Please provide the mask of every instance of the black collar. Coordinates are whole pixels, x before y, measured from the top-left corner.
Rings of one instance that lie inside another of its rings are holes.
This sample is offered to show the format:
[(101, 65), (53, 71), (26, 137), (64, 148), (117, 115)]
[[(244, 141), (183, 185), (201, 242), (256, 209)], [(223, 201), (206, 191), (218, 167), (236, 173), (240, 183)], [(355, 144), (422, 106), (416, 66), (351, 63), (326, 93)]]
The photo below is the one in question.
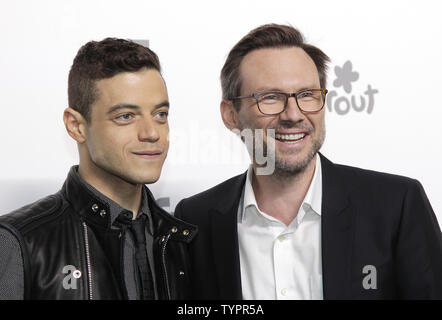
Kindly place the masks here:
[[(110, 213), (110, 208), (109, 204), (90, 190), (80, 181), (78, 173), (76, 171), (78, 166), (73, 166), (70, 170), (61, 191), (65, 196), (67, 200), (74, 209), (86, 223), (91, 224), (104, 229), (110, 229), (112, 225), (112, 221)], [(175, 239), (181, 241), (190, 242), (197, 233), (197, 227), (191, 224), (181, 221), (168, 213), (158, 206), (150, 190), (145, 186), (143, 186), (143, 191), (146, 195), (148, 206), (151, 212), (153, 222), (154, 234), (170, 234), (171, 239)]]
[(111, 223), (110, 206), (102, 198), (97, 196), (82, 183), (77, 172), (78, 166), (72, 166), (69, 172), (66, 180), (62, 188), (62, 189), (68, 201), (75, 211), (87, 222), (107, 229), (111, 227)]

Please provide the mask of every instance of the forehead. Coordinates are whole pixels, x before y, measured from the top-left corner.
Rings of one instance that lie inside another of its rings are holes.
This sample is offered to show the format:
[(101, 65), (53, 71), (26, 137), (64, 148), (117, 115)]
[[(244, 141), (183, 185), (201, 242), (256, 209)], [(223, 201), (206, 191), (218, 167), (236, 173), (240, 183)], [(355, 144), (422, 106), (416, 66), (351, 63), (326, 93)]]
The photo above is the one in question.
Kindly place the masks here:
[(303, 49), (296, 47), (290, 47), (286, 48), (268, 48), (255, 50), (247, 54), (243, 59), (240, 65), (240, 74), (242, 82), (242, 94), (248, 90), (265, 89), (277, 89), (295, 91), (298, 89), (308, 87), (319, 87), (319, 77), (317, 69), (313, 61), (310, 57)]
[(167, 90), (163, 79), (161, 75), (157, 70), (151, 69), (143, 69), (136, 72), (122, 72), (110, 78), (98, 80), (96, 83), (96, 87), (98, 92), (96, 104), (109, 107), (119, 103), (131, 104), (135, 105), (144, 106), (154, 105), (167, 99)]

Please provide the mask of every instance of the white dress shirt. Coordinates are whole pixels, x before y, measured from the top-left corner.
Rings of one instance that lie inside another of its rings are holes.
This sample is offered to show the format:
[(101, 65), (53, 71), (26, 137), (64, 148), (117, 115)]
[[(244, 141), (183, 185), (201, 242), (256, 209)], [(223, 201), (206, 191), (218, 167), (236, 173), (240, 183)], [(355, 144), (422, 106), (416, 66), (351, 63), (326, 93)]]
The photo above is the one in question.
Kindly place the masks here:
[(316, 164), (313, 179), (296, 217), (288, 226), (275, 218), (261, 211), (258, 207), (252, 185), (253, 168), (249, 167), (238, 210), (238, 234), (242, 291), (243, 299), (269, 299), (273, 300), (286, 299), (323, 299), (321, 245), (321, 215), (322, 193), (322, 178), (320, 157), (316, 154)]

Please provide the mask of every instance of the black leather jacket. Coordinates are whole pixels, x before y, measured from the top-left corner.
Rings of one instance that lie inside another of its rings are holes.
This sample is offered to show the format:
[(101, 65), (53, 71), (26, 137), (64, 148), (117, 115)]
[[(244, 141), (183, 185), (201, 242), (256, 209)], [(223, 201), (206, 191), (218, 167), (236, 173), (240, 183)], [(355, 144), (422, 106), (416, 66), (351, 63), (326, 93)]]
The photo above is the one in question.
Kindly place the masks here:
[[(110, 214), (103, 214), (103, 209), (108, 211), (107, 205), (97, 198), (70, 173), (60, 191), (41, 200), (0, 217), (0, 225), (14, 234), (21, 246), (24, 276), (24, 299), (128, 299), (124, 283), (123, 264), (123, 243), (126, 231), (111, 229)], [(189, 261), (187, 254), (187, 244), (196, 236), (197, 228), (174, 217), (166, 212), (157, 205), (151, 193), (147, 190), (154, 228), (154, 240), (153, 249), (159, 299), (185, 299), (189, 297), (190, 278)], [(66, 276), (62, 269), (68, 265), (75, 266), (81, 273), (76, 282), (76, 289), (66, 290), (63, 286), (63, 280)]]

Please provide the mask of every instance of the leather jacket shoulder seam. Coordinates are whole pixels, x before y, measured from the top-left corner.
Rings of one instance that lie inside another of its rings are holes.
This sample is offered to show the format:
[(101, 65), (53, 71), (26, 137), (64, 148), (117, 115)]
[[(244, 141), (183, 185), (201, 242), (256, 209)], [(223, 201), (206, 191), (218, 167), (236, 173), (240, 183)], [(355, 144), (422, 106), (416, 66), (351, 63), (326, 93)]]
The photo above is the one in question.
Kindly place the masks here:
[(63, 206), (63, 200), (60, 199), (60, 203), (59, 203), (55, 206), (54, 206), (53, 210), (43, 212), (37, 218), (32, 220), (33, 221), (28, 221), (22, 226), (23, 234), (28, 234), (34, 230), (35, 229), (56, 219), (62, 215), (65, 212), (69, 205), (67, 203)]

